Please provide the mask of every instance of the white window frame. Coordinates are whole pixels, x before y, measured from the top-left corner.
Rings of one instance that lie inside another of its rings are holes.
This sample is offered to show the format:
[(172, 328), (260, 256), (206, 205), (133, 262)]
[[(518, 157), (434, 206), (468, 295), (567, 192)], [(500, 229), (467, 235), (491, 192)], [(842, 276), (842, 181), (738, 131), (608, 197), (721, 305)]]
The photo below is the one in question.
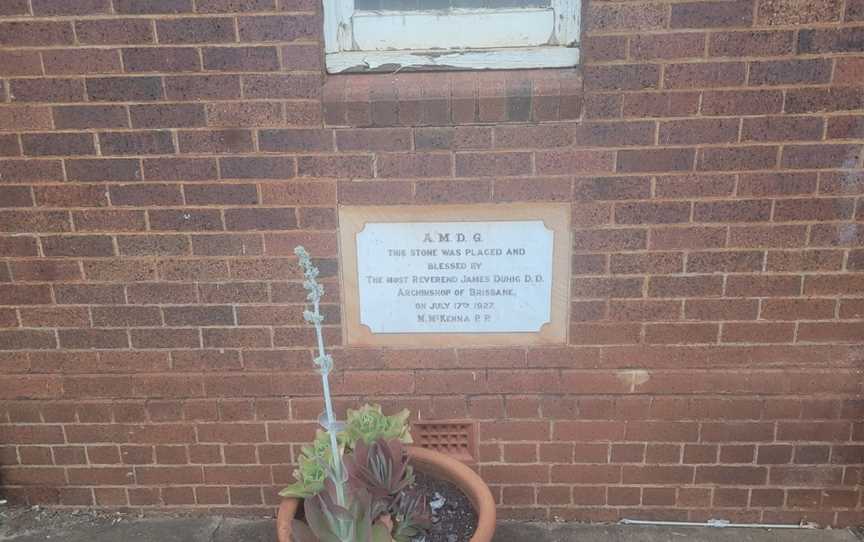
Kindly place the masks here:
[(570, 67), (577, 65), (580, 57), (579, 38), (581, 27), (581, 0), (551, 0), (550, 8), (463, 9), (403, 11), (383, 10), (367, 11), (355, 10), (354, 0), (323, 0), (326, 65), (329, 73), (372, 70), (391, 65), (395, 69), (408, 68), (499, 69)]

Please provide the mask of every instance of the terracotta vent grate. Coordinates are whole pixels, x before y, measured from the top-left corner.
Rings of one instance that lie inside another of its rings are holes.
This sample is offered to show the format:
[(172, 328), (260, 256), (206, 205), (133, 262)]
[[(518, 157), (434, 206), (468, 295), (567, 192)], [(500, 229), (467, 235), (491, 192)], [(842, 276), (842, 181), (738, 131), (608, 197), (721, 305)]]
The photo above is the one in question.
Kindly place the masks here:
[(476, 463), (476, 427), (474, 423), (469, 421), (431, 421), (429, 422), (413, 422), (411, 432), (416, 444), (421, 447), (434, 450), (448, 455), (466, 463)]

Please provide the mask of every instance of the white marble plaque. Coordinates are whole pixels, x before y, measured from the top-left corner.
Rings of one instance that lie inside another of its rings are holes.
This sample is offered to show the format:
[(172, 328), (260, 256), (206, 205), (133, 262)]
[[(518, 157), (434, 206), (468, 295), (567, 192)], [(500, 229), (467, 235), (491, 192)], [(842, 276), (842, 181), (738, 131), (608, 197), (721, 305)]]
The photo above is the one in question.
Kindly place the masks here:
[(356, 236), (360, 323), (368, 327), (373, 334), (423, 333), (536, 333), (551, 319), (551, 307), (554, 233), (539, 220), (514, 221), (380, 222), (368, 222)]

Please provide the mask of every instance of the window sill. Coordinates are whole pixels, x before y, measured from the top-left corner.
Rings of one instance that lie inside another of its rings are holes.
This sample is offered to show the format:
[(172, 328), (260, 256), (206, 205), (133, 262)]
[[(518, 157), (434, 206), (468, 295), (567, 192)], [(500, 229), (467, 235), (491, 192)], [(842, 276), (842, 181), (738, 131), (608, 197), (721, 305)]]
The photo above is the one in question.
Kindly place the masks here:
[(576, 119), (580, 116), (582, 100), (582, 75), (578, 68), (561, 69), (494, 71), (353, 74), (328, 76), (323, 89), (323, 102), (325, 125), (333, 126), (370, 127), (403, 126), (444, 126), (512, 122), (550, 122)]

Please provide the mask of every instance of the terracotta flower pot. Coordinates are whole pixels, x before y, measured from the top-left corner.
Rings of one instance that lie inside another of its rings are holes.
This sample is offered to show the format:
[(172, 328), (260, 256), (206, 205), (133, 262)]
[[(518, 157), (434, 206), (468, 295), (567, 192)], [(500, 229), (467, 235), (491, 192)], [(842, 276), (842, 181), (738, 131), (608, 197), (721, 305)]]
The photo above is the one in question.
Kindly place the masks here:
[[(471, 469), (459, 461), (439, 452), (412, 446), (407, 449), (414, 468), (433, 477), (453, 483), (468, 497), (478, 515), (478, 526), (469, 542), (491, 542), (495, 530), (496, 518), (495, 503), (485, 482)], [(278, 542), (291, 542), (292, 521), (301, 503), (301, 499), (287, 498), (282, 501), (277, 518)]]

